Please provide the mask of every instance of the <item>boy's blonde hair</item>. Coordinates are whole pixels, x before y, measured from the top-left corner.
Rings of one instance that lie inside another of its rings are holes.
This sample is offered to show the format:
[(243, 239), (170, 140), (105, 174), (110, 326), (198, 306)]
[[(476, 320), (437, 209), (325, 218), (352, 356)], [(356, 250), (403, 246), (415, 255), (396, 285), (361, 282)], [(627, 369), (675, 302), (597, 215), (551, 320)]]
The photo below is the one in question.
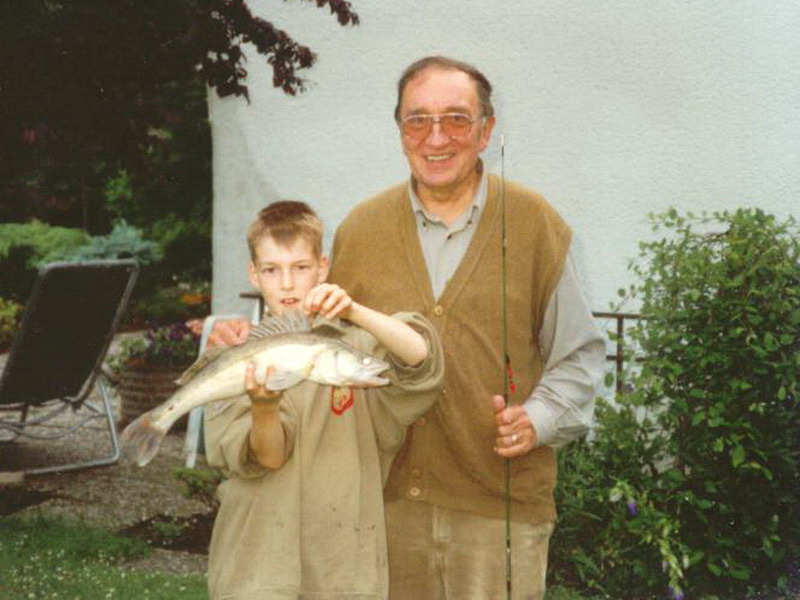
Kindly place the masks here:
[(256, 261), (256, 248), (261, 239), (267, 236), (271, 237), (278, 245), (288, 246), (300, 237), (309, 243), (316, 258), (320, 258), (322, 254), (323, 224), (316, 213), (305, 202), (287, 200), (272, 203), (260, 211), (257, 217), (250, 225), (247, 232), (247, 239), (251, 260)]

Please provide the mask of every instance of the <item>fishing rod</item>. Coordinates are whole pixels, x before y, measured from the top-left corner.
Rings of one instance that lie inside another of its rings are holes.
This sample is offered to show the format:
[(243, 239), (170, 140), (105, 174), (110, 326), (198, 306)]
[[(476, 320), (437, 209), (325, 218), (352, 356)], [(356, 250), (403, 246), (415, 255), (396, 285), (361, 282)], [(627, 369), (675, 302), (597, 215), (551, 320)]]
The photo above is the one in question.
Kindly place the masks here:
[[(501, 270), (502, 292), (502, 345), (504, 359), (503, 378), (503, 395), (505, 406), (509, 407), (510, 397), (510, 360), (508, 346), (508, 300), (507, 277), (507, 239), (506, 216), (505, 179), (505, 137), (502, 133), (500, 137), (501, 171), (500, 191), (501, 199)], [(511, 469), (510, 458), (506, 457), (504, 461), (504, 493), (505, 515), (505, 559), (506, 592), (507, 600), (511, 600), (512, 596), (511, 526)]]

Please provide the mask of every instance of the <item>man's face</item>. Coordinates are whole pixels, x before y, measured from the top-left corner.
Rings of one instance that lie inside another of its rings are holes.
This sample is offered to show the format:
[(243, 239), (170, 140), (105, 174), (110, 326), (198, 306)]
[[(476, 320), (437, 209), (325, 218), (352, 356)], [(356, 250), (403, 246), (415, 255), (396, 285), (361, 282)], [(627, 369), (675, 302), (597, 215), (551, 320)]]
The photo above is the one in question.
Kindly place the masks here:
[(302, 300), (313, 287), (325, 280), (328, 272), (328, 262), (326, 257), (317, 257), (308, 241), (299, 237), (287, 245), (278, 244), (269, 236), (264, 236), (255, 247), (256, 259), (249, 264), (249, 276), (251, 284), (259, 289), (271, 314), (280, 315), (289, 310), (300, 310)]
[(400, 119), (419, 114), (436, 115), (447, 113), (462, 113), (476, 120), (471, 131), (466, 137), (454, 139), (446, 135), (439, 124), (434, 124), (428, 136), (420, 141), (412, 140), (401, 133), (403, 148), (412, 174), (417, 184), (417, 193), (424, 198), (427, 193), (454, 196), (472, 184), (479, 155), (488, 144), (495, 121), (494, 117), (483, 120), (476, 84), (466, 73), (456, 70), (431, 67), (422, 71), (409, 81), (404, 89), (400, 107)]

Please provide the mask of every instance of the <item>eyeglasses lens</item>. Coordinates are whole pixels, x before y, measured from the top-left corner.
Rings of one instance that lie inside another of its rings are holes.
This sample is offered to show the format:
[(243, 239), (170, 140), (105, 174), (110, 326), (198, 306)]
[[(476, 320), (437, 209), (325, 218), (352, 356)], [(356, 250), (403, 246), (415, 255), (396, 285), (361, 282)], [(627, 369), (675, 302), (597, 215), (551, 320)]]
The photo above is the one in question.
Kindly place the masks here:
[(420, 141), (428, 137), (435, 121), (439, 122), (443, 133), (449, 137), (454, 138), (459, 138), (464, 137), (469, 134), (473, 120), (466, 115), (458, 114), (446, 114), (441, 116), (427, 115), (422, 115), (409, 117), (402, 121), (402, 130), (405, 135), (416, 141)]

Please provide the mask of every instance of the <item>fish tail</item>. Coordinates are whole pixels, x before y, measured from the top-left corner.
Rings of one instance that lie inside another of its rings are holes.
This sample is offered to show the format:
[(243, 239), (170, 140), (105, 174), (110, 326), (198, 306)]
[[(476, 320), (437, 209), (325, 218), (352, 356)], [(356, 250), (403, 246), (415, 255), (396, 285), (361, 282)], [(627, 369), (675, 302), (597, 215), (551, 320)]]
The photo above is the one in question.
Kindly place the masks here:
[(154, 425), (152, 411), (148, 411), (137, 418), (128, 425), (121, 434), (121, 440), (124, 445), (135, 445), (136, 459), (138, 466), (142, 467), (148, 464), (156, 455), (165, 436), (167, 431), (159, 428)]

